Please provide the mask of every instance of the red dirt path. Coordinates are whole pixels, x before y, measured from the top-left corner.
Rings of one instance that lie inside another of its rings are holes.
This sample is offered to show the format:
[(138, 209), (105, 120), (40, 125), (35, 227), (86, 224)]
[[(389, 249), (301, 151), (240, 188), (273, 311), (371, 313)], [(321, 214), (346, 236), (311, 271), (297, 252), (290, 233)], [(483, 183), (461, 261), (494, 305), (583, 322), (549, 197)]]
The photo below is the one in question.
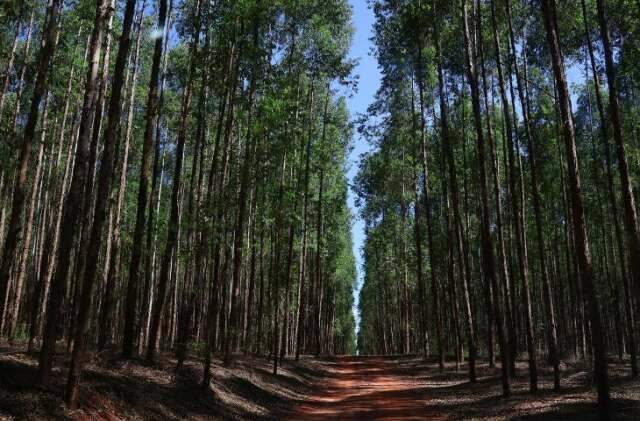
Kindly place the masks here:
[(425, 405), (427, 399), (424, 395), (424, 390), (417, 385), (408, 372), (398, 369), (398, 363), (384, 358), (341, 357), (332, 364), (330, 373), (325, 382), (321, 392), (312, 396), (294, 410), (289, 419), (294, 420), (376, 420), (441, 420), (446, 418), (439, 415)]

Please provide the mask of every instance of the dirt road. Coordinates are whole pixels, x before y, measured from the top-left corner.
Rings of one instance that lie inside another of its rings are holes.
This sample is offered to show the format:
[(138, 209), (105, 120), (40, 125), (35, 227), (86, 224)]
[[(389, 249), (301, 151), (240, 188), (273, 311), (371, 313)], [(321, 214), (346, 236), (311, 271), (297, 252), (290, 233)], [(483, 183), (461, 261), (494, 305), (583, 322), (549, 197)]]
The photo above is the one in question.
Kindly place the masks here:
[(326, 387), (299, 406), (291, 416), (291, 420), (433, 420), (445, 419), (426, 407), (425, 402), (428, 398), (425, 393), (425, 389), (416, 383), (414, 375), (409, 368), (396, 361), (384, 358), (342, 357), (331, 364), (330, 373), (326, 379)]

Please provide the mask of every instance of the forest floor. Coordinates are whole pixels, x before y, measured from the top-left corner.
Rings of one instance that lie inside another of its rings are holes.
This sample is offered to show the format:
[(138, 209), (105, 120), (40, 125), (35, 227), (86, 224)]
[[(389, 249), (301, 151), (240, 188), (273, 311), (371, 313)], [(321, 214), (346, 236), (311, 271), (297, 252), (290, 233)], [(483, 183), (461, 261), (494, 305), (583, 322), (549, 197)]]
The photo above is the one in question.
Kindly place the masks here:
[[(590, 383), (591, 376), (583, 362), (563, 364), (561, 391), (552, 391), (552, 372), (545, 370), (540, 373), (539, 391), (534, 394), (529, 392), (527, 365), (524, 360), (517, 362), (517, 375), (512, 381), (512, 397), (501, 398), (500, 368), (490, 368), (485, 361), (477, 365), (478, 381), (472, 385), (467, 379), (466, 364), (462, 364), (456, 372), (454, 364), (448, 363), (441, 374), (435, 361), (425, 362), (419, 357), (342, 357), (321, 362), (330, 373), (319, 393), (314, 394), (290, 414), (290, 419), (303, 420), (323, 420), (327, 419), (350, 420), (518, 420), (541, 421), (545, 420), (584, 421), (599, 419), (595, 403), (595, 393)], [(628, 366), (611, 362), (610, 370), (614, 414), (612, 420), (640, 420), (640, 381), (628, 379)]]
[(217, 358), (212, 361), (212, 380), (208, 389), (201, 389), (202, 360), (189, 359), (179, 373), (175, 372), (176, 361), (172, 353), (159, 354), (155, 365), (147, 365), (142, 359), (122, 360), (116, 350), (93, 355), (82, 378), (81, 409), (68, 412), (62, 401), (69, 359), (69, 354), (58, 354), (50, 387), (44, 389), (34, 386), (38, 363), (38, 353), (28, 354), (23, 346), (17, 347), (4, 344), (0, 346), (0, 420), (51, 420), (55, 419), (90, 420), (151, 420), (269, 420), (278, 419), (314, 392), (316, 381), (323, 376), (314, 360), (304, 359), (298, 362), (285, 361), (277, 377), (273, 377), (271, 361), (264, 357), (237, 356), (228, 369)]
[[(37, 354), (29, 354), (21, 347), (0, 346), (0, 419), (93, 419), (104, 420), (137, 419), (310, 420), (362, 420), (383, 419), (392, 420), (457, 419), (534, 420), (596, 420), (597, 415), (589, 372), (581, 362), (563, 364), (562, 391), (553, 392), (551, 374), (545, 371), (540, 382), (541, 390), (535, 394), (528, 392), (526, 362), (519, 362), (511, 398), (500, 398), (499, 368), (489, 368), (485, 362), (478, 365), (478, 381), (474, 384), (468, 383), (464, 364), (457, 371), (451, 362), (441, 374), (435, 361), (424, 362), (418, 357), (348, 357), (320, 358), (303, 357), (297, 362), (286, 360), (277, 377), (271, 375), (271, 362), (263, 357), (237, 356), (229, 368), (224, 368), (219, 360), (214, 360), (210, 389), (200, 389), (201, 361), (190, 359), (180, 373), (175, 372), (173, 354), (162, 354), (155, 365), (149, 366), (138, 360), (122, 361), (114, 351), (94, 355), (83, 378), (82, 410), (66, 411), (61, 399), (69, 357), (65, 353), (58, 356), (51, 387), (42, 389), (33, 386), (37, 368)], [(640, 382), (629, 380), (626, 366), (611, 362), (610, 369), (615, 420), (640, 420)]]

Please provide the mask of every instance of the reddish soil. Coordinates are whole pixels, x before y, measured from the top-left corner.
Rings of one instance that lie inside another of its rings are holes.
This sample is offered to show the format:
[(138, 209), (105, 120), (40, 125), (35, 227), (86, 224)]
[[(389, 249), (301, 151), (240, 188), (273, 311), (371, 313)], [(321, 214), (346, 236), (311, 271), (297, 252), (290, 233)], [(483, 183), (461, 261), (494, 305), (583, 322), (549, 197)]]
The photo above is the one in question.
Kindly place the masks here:
[(322, 391), (310, 397), (302, 404), (298, 406), (291, 416), (292, 420), (322, 420), (333, 417), (342, 420), (406, 420), (445, 419), (425, 405), (424, 392), (416, 383), (415, 377), (403, 371), (397, 363), (384, 358), (340, 357), (332, 365), (332, 376), (328, 377)]
[[(288, 359), (280, 366), (277, 377), (272, 374), (272, 361), (265, 357), (236, 355), (231, 366), (225, 367), (218, 358), (213, 361), (211, 384), (203, 390), (200, 386), (202, 361), (193, 354), (179, 373), (174, 370), (176, 362), (171, 353), (160, 353), (156, 363), (150, 366), (139, 360), (121, 360), (117, 349), (92, 355), (83, 377), (80, 410), (67, 410), (61, 400), (69, 362), (69, 354), (57, 354), (51, 385), (47, 388), (38, 387), (35, 382), (38, 355), (25, 352), (24, 345), (10, 346), (0, 344), (0, 420), (234, 420), (244, 421), (299, 420), (429, 420), (592, 421), (598, 420), (590, 363), (583, 361), (563, 360), (561, 391), (552, 390), (552, 372), (540, 361), (540, 392), (529, 392), (526, 358), (519, 358), (510, 398), (501, 397), (500, 367), (490, 367), (485, 360), (477, 363), (478, 382), (468, 382), (466, 364), (457, 365), (449, 360), (442, 372), (435, 361), (414, 356), (366, 357), (303, 357), (298, 361)], [(629, 377), (629, 361), (612, 360), (609, 365), (612, 396), (612, 420), (640, 421), (640, 382)]]
[[(589, 365), (582, 361), (567, 361), (562, 364), (561, 391), (552, 390), (552, 373), (548, 367), (540, 368), (539, 391), (532, 394), (528, 389), (527, 363), (523, 357), (518, 360), (516, 376), (512, 380), (512, 395), (508, 398), (501, 397), (500, 367), (488, 367), (486, 360), (477, 363), (478, 382), (468, 382), (466, 363), (457, 367), (449, 361), (442, 372), (435, 361), (424, 361), (419, 357), (392, 356), (388, 357), (343, 357), (308, 360), (316, 369), (315, 378), (311, 378), (312, 391), (305, 400), (293, 405), (293, 410), (276, 418), (292, 420), (461, 420), (596, 421), (598, 417)], [(610, 375), (612, 390), (612, 420), (640, 420), (640, 382), (629, 378), (628, 362), (610, 361)]]

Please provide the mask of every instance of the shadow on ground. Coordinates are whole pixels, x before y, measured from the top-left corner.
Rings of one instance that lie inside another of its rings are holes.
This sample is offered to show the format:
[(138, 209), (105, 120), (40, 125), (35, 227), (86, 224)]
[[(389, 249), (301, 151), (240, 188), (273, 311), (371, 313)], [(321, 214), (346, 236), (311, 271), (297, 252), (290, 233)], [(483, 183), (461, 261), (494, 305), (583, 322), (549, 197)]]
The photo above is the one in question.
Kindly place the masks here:
[[(596, 420), (598, 416), (589, 367), (581, 362), (563, 363), (561, 392), (552, 390), (552, 376), (550, 370), (540, 370), (540, 392), (529, 393), (525, 358), (518, 362), (516, 375), (512, 384), (512, 397), (501, 398), (500, 368), (478, 363), (478, 382), (467, 382), (466, 365), (461, 364), (458, 371), (450, 362), (441, 373), (436, 362), (414, 357), (330, 357), (318, 359), (303, 356), (298, 362), (286, 360), (277, 377), (272, 376), (271, 361), (263, 357), (237, 356), (229, 368), (216, 359), (212, 367), (212, 381), (208, 388), (201, 388), (202, 362), (192, 357), (178, 374), (174, 371), (175, 361), (171, 354), (161, 354), (153, 367), (140, 360), (120, 360), (116, 349), (93, 356), (84, 375), (80, 411), (67, 411), (61, 399), (68, 365), (68, 354), (57, 355), (52, 384), (46, 389), (36, 387), (37, 355), (25, 353), (23, 347), (0, 347), (0, 419), (95, 419), (99, 420), (138, 419), (180, 420), (184, 419), (261, 420), (283, 419), (300, 420), (371, 420), (376, 419), (409, 420), (440, 419), (455, 420), (488, 419), (541, 421), (545, 420), (580, 421)], [(628, 364), (611, 361), (610, 369), (612, 396), (614, 400), (612, 420), (640, 420), (640, 382), (629, 379)]]
[[(508, 398), (501, 397), (500, 369), (481, 362), (477, 367), (478, 380), (472, 384), (467, 379), (466, 367), (463, 363), (457, 371), (454, 364), (447, 364), (444, 371), (439, 371), (436, 361), (427, 361), (414, 357), (382, 357), (364, 358), (345, 357), (328, 360), (324, 364), (334, 375), (329, 376), (325, 388), (287, 414), (285, 418), (299, 420), (320, 420), (333, 418), (343, 420), (378, 419), (407, 420), (431, 419), (466, 420), (554, 420), (571, 421), (598, 419), (598, 415), (589, 367), (580, 362), (572, 362), (562, 366), (562, 387), (559, 392), (552, 389), (552, 372), (546, 369), (540, 370), (540, 390), (534, 394), (529, 391), (526, 358), (517, 363), (516, 375), (512, 381), (512, 396)], [(640, 382), (629, 379), (628, 364), (611, 361), (610, 370), (613, 402), (611, 420), (640, 420)]]
[(270, 361), (263, 357), (238, 356), (229, 368), (223, 367), (220, 360), (215, 359), (212, 368), (212, 380), (208, 388), (201, 388), (202, 365), (200, 360), (190, 360), (179, 373), (174, 372), (175, 361), (170, 354), (162, 354), (155, 365), (149, 367), (141, 360), (118, 360), (116, 350), (94, 356), (84, 375), (81, 397), (81, 410), (67, 411), (62, 400), (68, 362), (68, 355), (58, 355), (50, 387), (45, 388), (36, 387), (37, 355), (24, 352), (21, 348), (3, 347), (0, 351), (0, 418), (44, 420), (53, 419), (154, 419), (171, 420), (194, 419), (251, 420), (272, 420), (302, 402), (323, 376), (322, 368), (316, 370), (308, 359), (300, 362), (286, 361), (277, 378), (272, 375)]

